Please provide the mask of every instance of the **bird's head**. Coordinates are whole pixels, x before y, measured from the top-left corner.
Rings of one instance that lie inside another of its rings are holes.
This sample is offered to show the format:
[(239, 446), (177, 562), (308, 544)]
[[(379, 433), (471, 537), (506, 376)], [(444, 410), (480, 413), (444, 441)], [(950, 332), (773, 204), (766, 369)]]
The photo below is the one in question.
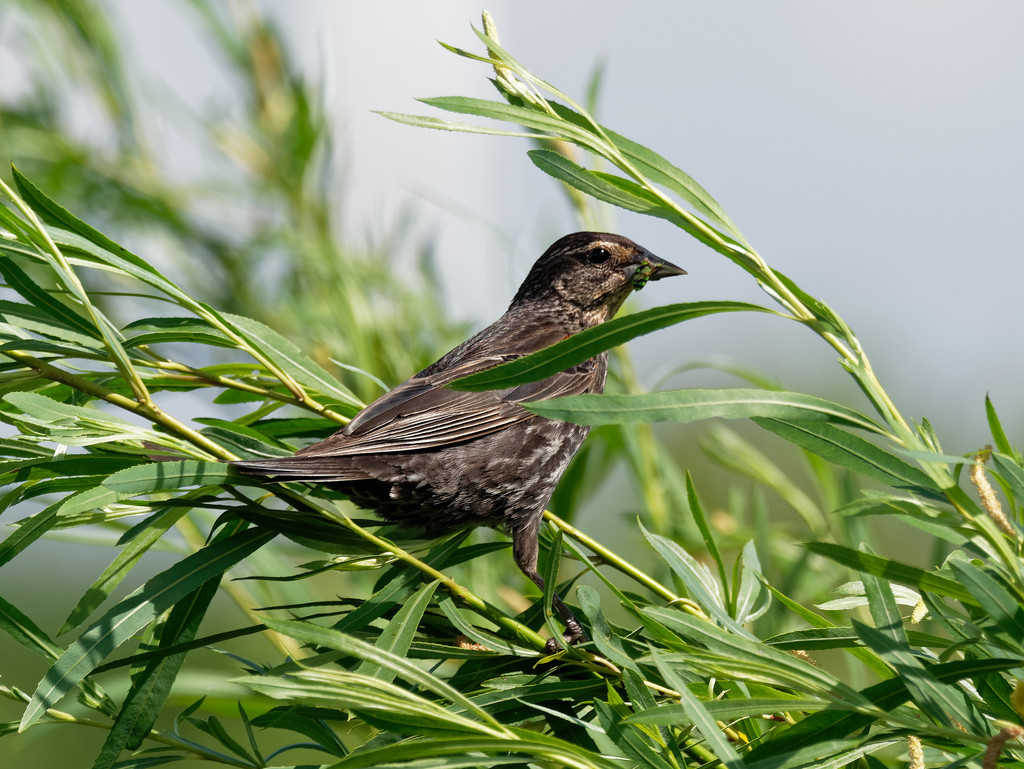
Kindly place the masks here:
[(512, 301), (511, 309), (521, 305), (546, 306), (582, 328), (597, 325), (611, 318), (632, 291), (641, 289), (647, 282), (667, 277), (686, 274), (684, 270), (654, 255), (628, 238), (610, 233), (580, 232), (563, 237), (550, 246), (534, 265)]

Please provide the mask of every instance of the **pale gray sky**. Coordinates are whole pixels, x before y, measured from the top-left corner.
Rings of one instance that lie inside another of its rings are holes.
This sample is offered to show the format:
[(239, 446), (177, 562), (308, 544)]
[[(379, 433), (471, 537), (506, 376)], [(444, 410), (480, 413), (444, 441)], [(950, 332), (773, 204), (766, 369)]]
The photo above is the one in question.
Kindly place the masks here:
[[(769, 262), (838, 310), (860, 335), (884, 383), (909, 418), (926, 415), (953, 440), (948, 450), (963, 452), (985, 440), (983, 398), (988, 390), (1010, 425), (1024, 418), (1020, 309), (1024, 101), (1023, 6), (1017, 3), (916, 0), (901, 2), (666, 2), (637, 4), (500, 0), (486, 4), (498, 22), (504, 44), (537, 74), (580, 96), (594, 63), (604, 59), (607, 69), (599, 114), (607, 125), (663, 153), (707, 187)], [(444, 95), (492, 96), (485, 68), (447, 53), (435, 41), (477, 47), (469, 25), (479, 25), (479, 3), (301, 2), (263, 3), (285, 28), (312, 76), (324, 77), (324, 92), (340, 128), (337, 144), (350, 181), (347, 216), (354, 236), (383, 229), (402, 207), (414, 199), (451, 269), (448, 297), (453, 310), (485, 323), (501, 310), (532, 260), (554, 238), (576, 227), (554, 184), (528, 162), (525, 141), (426, 131), (389, 123), (371, 110), (425, 112), (413, 97)], [(722, 356), (764, 368), (794, 388), (825, 395), (853, 394), (828, 348), (800, 328), (758, 317), (724, 316), (699, 320), (638, 342), (648, 372), (657, 368), (657, 357), (674, 362)], [(705, 299), (768, 301), (737, 268), (662, 222), (620, 211), (615, 228), (691, 271), (688, 279), (652, 286), (641, 298), (646, 304)], [(163, 2), (118, 3), (143, 62), (189, 104), (218, 98), (218, 84), (205, 77), (204, 54)], [(728, 379), (698, 377), (673, 380), (676, 387)]]

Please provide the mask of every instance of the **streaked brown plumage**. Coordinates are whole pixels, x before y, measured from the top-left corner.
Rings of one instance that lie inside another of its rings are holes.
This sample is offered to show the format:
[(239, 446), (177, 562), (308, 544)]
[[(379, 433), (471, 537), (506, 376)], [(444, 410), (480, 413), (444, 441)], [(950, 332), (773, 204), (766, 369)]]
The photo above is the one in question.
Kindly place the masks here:
[[(587, 435), (588, 427), (536, 417), (519, 403), (604, 390), (607, 367), (607, 353), (541, 381), (502, 390), (466, 392), (445, 388), (446, 383), (541, 349), (612, 317), (632, 290), (646, 282), (686, 272), (653, 255), (627, 238), (607, 233), (580, 232), (559, 239), (537, 260), (506, 311), (498, 320), (361, 411), (344, 429), (290, 457), (234, 463), (241, 472), (280, 481), (303, 481), (327, 484), (389, 521), (417, 526), (438, 534), (469, 525), (503, 526), (512, 536), (515, 563), (541, 589), (544, 581), (537, 572), (538, 534), (542, 513), (567, 465)], [(554, 604), (567, 625), (566, 639), (572, 643), (585, 637), (577, 619), (556, 595)]]

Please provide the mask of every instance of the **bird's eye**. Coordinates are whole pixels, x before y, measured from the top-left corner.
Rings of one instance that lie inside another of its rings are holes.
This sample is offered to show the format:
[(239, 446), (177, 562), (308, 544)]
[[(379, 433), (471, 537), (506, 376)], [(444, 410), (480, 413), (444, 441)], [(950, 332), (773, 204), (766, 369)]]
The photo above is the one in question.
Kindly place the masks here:
[(591, 264), (602, 264), (607, 262), (612, 257), (608, 249), (602, 247), (598, 247), (591, 250), (588, 254), (588, 259)]

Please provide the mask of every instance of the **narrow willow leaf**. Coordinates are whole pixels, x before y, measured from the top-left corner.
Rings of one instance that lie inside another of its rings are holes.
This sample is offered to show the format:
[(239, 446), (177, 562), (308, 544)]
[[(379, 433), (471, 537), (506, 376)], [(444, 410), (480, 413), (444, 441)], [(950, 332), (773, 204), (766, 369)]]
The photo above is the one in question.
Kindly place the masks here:
[(830, 462), (894, 487), (913, 491), (936, 498), (942, 498), (942, 493), (933, 480), (923, 472), (864, 439), (828, 424), (801, 420), (789, 420), (774, 418), (754, 418), (754, 422), (763, 428)]
[(685, 682), (670, 665), (667, 658), (651, 647), (650, 653), (655, 664), (668, 686), (675, 690), (680, 698), (680, 703), (694, 725), (698, 728), (717, 758), (727, 767), (734, 769), (745, 767), (745, 763), (722, 732), (715, 718), (705, 709), (704, 704), (691, 693)]
[(450, 596), (446, 595), (440, 595), (438, 601), (439, 608), (455, 629), (471, 641), (496, 653), (524, 657), (536, 657), (536, 650), (517, 645), (512, 641), (501, 637), (470, 622), (463, 614)]
[(642, 608), (641, 613), (651, 617), (696, 646), (687, 652), (695, 661), (700, 657), (696, 647), (706, 647), (715, 659), (723, 662), (732, 661), (752, 671), (762, 671), (769, 681), (785, 685), (807, 693), (842, 698), (853, 704), (866, 704), (856, 691), (826, 672), (758, 640), (734, 634), (704, 620), (698, 619), (678, 610), (651, 606)]
[(14, 167), (12, 165), (12, 175), (21, 196), (46, 223), (64, 228), (88, 240), (101, 248), (117, 254), (141, 268), (154, 273), (157, 273), (148, 263), (125, 249), (71, 213), (44, 193)]
[(653, 181), (666, 187), (677, 194), (693, 207), (696, 212), (726, 230), (742, 244), (747, 244), (740, 231), (717, 202), (698, 182), (657, 153), (652, 150), (606, 128), (606, 133), (618, 149), (637, 166), (638, 170)]
[(723, 586), (727, 584), (727, 572), (723, 558), (709, 525), (690, 473), (688, 469), (685, 476), (687, 500), (690, 512), (701, 534), (710, 555), (717, 567), (720, 582)]
[[(763, 572), (754, 542), (753, 539), (744, 544), (741, 559), (735, 564), (733, 609), (732, 614), (741, 625), (747, 624), (757, 619), (767, 610), (771, 600), (761, 581), (760, 576)], [(764, 596), (761, 606), (757, 606), (758, 600)]]
[[(49, 323), (58, 325), (94, 340), (100, 340), (100, 335), (92, 322), (78, 312), (71, 306), (57, 299), (41, 287), (10, 258), (0, 259), (0, 272), (4, 277), (9, 286), (20, 294), (30, 307), (40, 312)], [(15, 308), (9, 308), (13, 312)]]
[(916, 705), (935, 723), (954, 730), (957, 722), (970, 734), (978, 736), (987, 734), (983, 718), (969, 703), (955, 684), (945, 684), (938, 682), (916, 658), (908, 646), (901, 645), (888, 633), (853, 620), (853, 624), (865, 645), (876, 653), (896, 670)]
[[(596, 699), (593, 704), (606, 739), (613, 743), (619, 752), (631, 762), (630, 766), (636, 769), (673, 769), (673, 765), (662, 755), (664, 749), (662, 745), (655, 743), (645, 731), (630, 725), (623, 725), (613, 707), (620, 708), (623, 704), (620, 698), (611, 698), (608, 703)], [(614, 695), (613, 689), (610, 695)], [(607, 753), (607, 749), (601, 751)]]
[(340, 758), (345, 756), (349, 752), (331, 729), (327, 725), (327, 721), (345, 721), (348, 717), (344, 712), (335, 709), (296, 705), (284, 705), (273, 709), (251, 720), (251, 724), (259, 728), (277, 728), (301, 734), (316, 744), (318, 749)]
[(411, 683), (416, 684), (460, 706), (494, 728), (504, 729), (495, 719), (477, 706), (456, 689), (440, 679), (422, 670), (410, 662), (336, 630), (321, 627), (312, 623), (306, 622), (267, 618), (264, 623), (272, 629), (307, 644), (323, 646), (355, 656), (389, 670)]
[(577, 588), (577, 594), (580, 606), (588, 622), (592, 639), (601, 654), (614, 663), (625, 669), (636, 668), (636, 663), (623, 647), (621, 638), (613, 633), (609, 624), (600, 607), (600, 600), (598, 592), (588, 585), (582, 585)]
[[(137, 749), (153, 727), (176, 679), (185, 658), (185, 653), (176, 653), (152, 661), (140, 672), (132, 678), (132, 684), (112, 727), (108, 733), (93, 769), (107, 769), (112, 766), (123, 749)], [(161, 629), (158, 652), (175, 645), (193, 640), (200, 624), (219, 586), (219, 578), (215, 577), (202, 585), (189, 596), (175, 605)]]
[(51, 662), (57, 659), (61, 652), (61, 648), (54, 643), (42, 629), (16, 607), (0, 595), (0, 628), (21, 646)]
[(477, 765), (490, 766), (496, 759), (504, 763), (511, 752), (519, 765), (529, 763), (526, 759), (531, 756), (550, 761), (553, 766), (569, 766), (581, 769), (622, 769), (621, 762), (612, 761), (577, 746), (543, 735), (515, 729), (516, 738), (456, 737), (441, 739), (423, 739), (355, 752), (331, 767), (331, 769), (362, 769), (366, 767), (390, 767), (422, 765), (444, 767), (449, 765), (439, 761), (447, 756), (458, 757), (459, 763), (455, 766), (463, 766), (466, 756), (477, 756)]
[(142, 557), (189, 509), (184, 506), (165, 509), (153, 520), (149, 521), (143, 530), (121, 549), (110, 564), (90, 586), (72, 610), (58, 632), (59, 636), (79, 626), (105, 601)]
[(804, 547), (810, 551), (863, 573), (873, 575), (911, 587), (920, 592), (930, 592), (958, 600), (971, 605), (977, 605), (976, 599), (958, 582), (936, 573), (871, 554), (834, 544), (821, 542), (804, 543)]
[[(395, 656), (405, 657), (418, 630), (420, 621), (430, 602), (439, 583), (435, 580), (423, 586), (410, 599), (403, 603), (400, 609), (388, 623), (380, 634), (374, 646)], [(361, 664), (354, 672), (390, 682), (394, 680), (396, 673), (392, 670), (386, 670), (379, 665), (368, 661)]]
[(235, 478), (235, 474), (227, 463), (191, 460), (168, 462), (155, 462), (131, 467), (113, 474), (102, 482), (103, 487), (117, 493), (123, 498), (160, 491), (175, 490), (198, 485), (206, 486), (226, 483)]
[(981, 716), (974, 707), (967, 702), (959, 688), (937, 682), (911, 648), (893, 593), (887, 581), (870, 574), (864, 574), (863, 583), (875, 627), (871, 628), (854, 620), (853, 625), (863, 641), (895, 670), (908, 688), (915, 703), (939, 725), (953, 727), (957, 721), (967, 729), (973, 729), (975, 734), (986, 733)]
[(1019, 504), (1024, 504), (1024, 469), (1010, 456), (995, 452), (992, 456), (994, 465), (1003, 480), (1009, 487)]
[(742, 311), (776, 313), (761, 306), (739, 302), (697, 302), (663, 306), (617, 318), (574, 335), (547, 348), (457, 380), (447, 386), (454, 389), (477, 390), (497, 389), (540, 380), (558, 373), (587, 360), (602, 352), (645, 334), (695, 318), (717, 313)]
[(549, 418), (592, 425), (669, 421), (686, 423), (714, 417), (734, 418), (769, 417), (779, 419), (828, 421), (882, 433), (882, 428), (859, 412), (826, 400), (798, 393), (738, 388), (734, 389), (687, 389), (635, 395), (580, 395), (522, 404), (529, 410)]
[(296, 702), (326, 703), (333, 707), (354, 711), (369, 723), (380, 724), (401, 733), (450, 735), (454, 732), (484, 734), (491, 736), (508, 736), (503, 730), (497, 730), (486, 724), (458, 714), (401, 686), (345, 671), (304, 670), (285, 676), (252, 676), (235, 679), (235, 682), (271, 697)]
[(985, 400), (986, 415), (990, 431), (994, 442), (998, 451), (1004, 454), (1019, 460), (1019, 455), (1009, 441), (1004, 431), (994, 405), (987, 394)]
[(532, 138), (536, 136), (534, 132), (510, 131), (457, 121), (453, 121), (430, 116), (417, 115), (387, 111), (374, 111), (378, 115), (398, 123), (428, 129), (477, 134), (524, 138)]
[(55, 503), (26, 519), (20, 521), (18, 527), (0, 543), (0, 566), (4, 565), (58, 524), (58, 509), (62, 503)]
[(37, 393), (27, 392), (18, 392), (6, 395), (3, 399), (44, 424), (64, 420), (72, 422), (85, 422), (107, 426), (119, 432), (131, 431), (135, 428), (131, 423), (96, 409), (67, 404)]
[(58, 506), (58, 515), (63, 519), (78, 515), (85, 512), (93, 511), (123, 500), (122, 495), (110, 489), (97, 485), (65, 498)]
[(47, 231), (53, 240), (70, 259), (74, 263), (94, 268), (110, 271), (134, 278), (158, 290), (182, 307), (195, 310), (203, 306), (147, 263), (116, 244), (112, 244), (110, 248), (104, 247), (94, 241), (69, 230), (48, 226)]
[(1024, 654), (1024, 610), (1007, 589), (991, 576), (968, 561), (950, 559), (950, 566), (958, 576), (958, 580), (971, 594), (989, 619), (993, 620), (999, 628), (1002, 644), (1017, 653)]
[(538, 168), (551, 176), (588, 195), (602, 201), (630, 211), (677, 220), (682, 219), (663, 206), (659, 200), (644, 190), (630, 189), (624, 185), (615, 183), (610, 179), (589, 170), (573, 162), (560, 153), (551, 150), (539, 149), (528, 153), (531, 160)]
[(266, 325), (252, 319), (222, 312), (223, 317), (237, 328), (258, 350), (276, 363), (285, 372), (301, 384), (317, 392), (347, 404), (362, 406), (361, 401), (334, 377), (310, 359), (295, 345)]
[(807, 651), (834, 648), (849, 648), (859, 646), (860, 639), (853, 627), (825, 627), (807, 629), (787, 632), (765, 639), (765, 643), (780, 649), (791, 650), (803, 650)]
[[(503, 102), (459, 97), (439, 97), (420, 100), (426, 104), (455, 113), (468, 114), (513, 123), (565, 139), (592, 151), (598, 151), (605, 140), (596, 134), (591, 119), (564, 105), (553, 104), (557, 118), (534, 108), (514, 106)], [(688, 175), (655, 152), (601, 125), (601, 131), (624, 156), (655, 183), (663, 185), (680, 196), (701, 215), (725, 229), (742, 242), (742, 236), (724, 211), (705, 189)], [(482, 133), (500, 133), (517, 134), (462, 124), (466, 128)]]
[(826, 740), (809, 747), (774, 756), (770, 759), (747, 764), (747, 769), (812, 769), (841, 769), (858, 765), (858, 760), (879, 750), (901, 743), (904, 739), (880, 738), (867, 741), (860, 738), (843, 740)]
[(697, 561), (679, 545), (673, 541), (650, 532), (641, 525), (643, 535), (685, 585), (690, 597), (709, 613), (722, 625), (738, 635), (751, 640), (756, 640), (754, 635), (740, 625), (726, 610), (722, 592), (724, 587), (718, 584), (708, 569)]
[(204, 547), (148, 581), (137, 591), (114, 606), (86, 631), (61, 656), (40, 682), (24, 714), (19, 729), (23, 731), (35, 723), (44, 712), (75, 686), (115, 649), (200, 585), (229, 568), (271, 540), (276, 534), (256, 529), (249, 529)]
[(191, 317), (162, 317), (136, 320), (123, 327), (122, 331), (128, 336), (124, 347), (131, 349), (139, 346), (177, 342), (190, 342), (232, 348), (236, 345), (220, 331), (203, 319)]
[[(876, 715), (863, 712), (842, 712), (837, 709), (828, 709), (811, 715), (791, 726), (777, 736), (754, 748), (747, 757), (748, 763), (767, 769), (771, 765), (766, 759), (808, 746), (818, 746), (830, 740), (846, 737), (857, 733), (878, 720)], [(960, 661), (933, 665), (929, 671), (936, 681), (943, 684), (955, 684), (960, 681), (1019, 667), (1019, 660), (1002, 659)], [(900, 678), (894, 677), (868, 687), (857, 693), (857, 700), (871, 702), (876, 710), (892, 714), (910, 698), (907, 687)], [(950, 729), (947, 736), (957, 739), (965, 736), (963, 732)], [(904, 725), (915, 730), (920, 728), (920, 724), (910, 722)], [(839, 702), (835, 707), (852, 709), (851, 704)]]
[[(744, 718), (759, 718), (766, 714), (790, 712), (812, 712), (838, 706), (830, 701), (796, 696), (772, 698), (728, 699), (700, 702), (704, 709), (715, 719), (726, 721)], [(623, 723), (640, 724), (659, 726), (676, 726), (689, 720), (689, 714), (682, 705), (673, 703), (653, 707), (630, 715), (623, 719)]]
[(577, 141), (588, 143), (597, 138), (592, 131), (573, 124), (563, 119), (531, 107), (522, 107), (495, 100), (489, 100), (467, 97), (431, 97), (417, 100), (422, 103), (457, 114), (470, 114), (501, 121), (515, 123), (522, 126)]

